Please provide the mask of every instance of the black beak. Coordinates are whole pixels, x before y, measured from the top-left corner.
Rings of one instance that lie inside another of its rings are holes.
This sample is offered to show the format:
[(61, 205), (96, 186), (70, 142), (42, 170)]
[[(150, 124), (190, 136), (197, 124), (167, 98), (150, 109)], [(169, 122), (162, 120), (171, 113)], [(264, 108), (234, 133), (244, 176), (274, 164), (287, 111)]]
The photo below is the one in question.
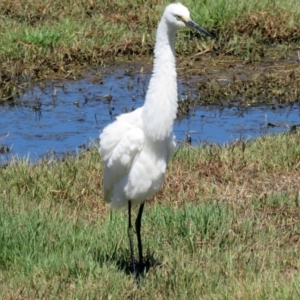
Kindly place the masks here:
[(184, 22), (186, 26), (193, 28), (199, 31), (212, 38), (213, 38), (215, 37), (203, 28), (193, 21), (191, 20), (189, 20)]

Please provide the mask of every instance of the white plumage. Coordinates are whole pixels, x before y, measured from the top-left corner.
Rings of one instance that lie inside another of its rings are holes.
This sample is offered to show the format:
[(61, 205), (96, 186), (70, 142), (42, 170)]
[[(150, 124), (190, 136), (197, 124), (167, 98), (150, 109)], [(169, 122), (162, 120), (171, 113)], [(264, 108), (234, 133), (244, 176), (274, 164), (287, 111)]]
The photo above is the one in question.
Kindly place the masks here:
[[(168, 163), (175, 147), (175, 141), (173, 133), (173, 126), (177, 111), (177, 76), (175, 62), (175, 54), (174, 45), (176, 32), (179, 27), (190, 26), (209, 35), (210, 34), (190, 19), (190, 14), (187, 8), (179, 3), (174, 3), (167, 6), (158, 26), (154, 54), (154, 66), (144, 105), (132, 112), (118, 116), (114, 122), (105, 127), (100, 137), (100, 151), (104, 164), (104, 199), (114, 208), (120, 208), (128, 205), (130, 218), (131, 205), (142, 205), (138, 217), (141, 218), (144, 201), (159, 191), (162, 185)], [(139, 234), (139, 227), (141, 220), (137, 221), (136, 226), (138, 235), (139, 251), (142, 252)], [(142, 259), (142, 254), (140, 253), (140, 264)], [(129, 230), (132, 222), (129, 220)]]
[[(147, 134), (143, 120), (143, 112), (145, 106), (130, 113), (119, 116), (115, 122), (106, 127), (101, 135), (100, 149), (103, 159), (105, 168), (104, 171), (104, 198), (106, 202), (110, 203), (112, 208), (120, 208), (128, 205), (128, 200), (131, 200), (133, 204), (141, 204), (146, 198), (150, 197), (160, 189), (166, 169), (166, 167), (175, 145), (173, 135), (171, 129), (168, 135), (161, 139), (155, 139)], [(154, 119), (152, 123), (156, 123)]]

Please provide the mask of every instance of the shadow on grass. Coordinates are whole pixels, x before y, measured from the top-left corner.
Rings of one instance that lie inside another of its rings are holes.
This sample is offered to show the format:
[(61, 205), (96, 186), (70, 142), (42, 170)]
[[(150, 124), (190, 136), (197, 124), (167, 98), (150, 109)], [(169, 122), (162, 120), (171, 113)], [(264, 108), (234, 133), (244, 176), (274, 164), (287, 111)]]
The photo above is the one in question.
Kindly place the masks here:
[[(122, 271), (127, 275), (135, 275), (134, 270), (132, 264), (131, 265), (130, 255), (129, 251), (126, 251), (126, 252), (122, 254), (116, 253), (116, 248), (113, 253), (109, 255), (104, 253), (100, 250), (99, 250), (95, 253), (94, 258), (100, 265), (101, 267), (104, 263), (109, 262), (114, 262), (116, 265), (118, 270)], [(161, 263), (155, 259), (153, 253), (151, 253), (148, 249), (147, 252), (146, 256), (144, 256), (143, 263), (142, 265), (136, 261), (137, 277), (144, 277), (149, 271), (152, 268), (161, 266)]]

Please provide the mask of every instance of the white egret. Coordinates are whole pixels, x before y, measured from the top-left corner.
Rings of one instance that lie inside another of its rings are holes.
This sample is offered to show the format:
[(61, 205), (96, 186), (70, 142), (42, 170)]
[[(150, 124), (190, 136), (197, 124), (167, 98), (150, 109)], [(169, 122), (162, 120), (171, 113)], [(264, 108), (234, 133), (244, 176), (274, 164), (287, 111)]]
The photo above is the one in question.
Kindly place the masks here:
[(140, 205), (135, 225), (138, 243), (139, 259), (138, 267), (143, 268), (143, 260), (141, 236), (141, 221), (145, 200), (159, 191), (163, 182), (167, 166), (175, 145), (175, 141), (173, 133), (173, 124), (176, 117), (178, 96), (177, 91), (177, 76), (175, 62), (175, 54), (174, 45), (177, 28), (188, 26), (212, 37), (207, 31), (191, 20), (189, 10), (180, 3), (174, 3), (167, 6), (159, 23), (156, 36), (156, 42), (154, 52), (154, 66), (148, 89), (143, 106), (131, 112), (118, 116), (114, 122), (105, 127), (100, 136), (100, 151), (104, 164), (104, 200), (114, 208), (128, 207), (128, 231), (133, 271), (137, 275), (133, 249), (133, 232), (131, 220), (131, 206)]

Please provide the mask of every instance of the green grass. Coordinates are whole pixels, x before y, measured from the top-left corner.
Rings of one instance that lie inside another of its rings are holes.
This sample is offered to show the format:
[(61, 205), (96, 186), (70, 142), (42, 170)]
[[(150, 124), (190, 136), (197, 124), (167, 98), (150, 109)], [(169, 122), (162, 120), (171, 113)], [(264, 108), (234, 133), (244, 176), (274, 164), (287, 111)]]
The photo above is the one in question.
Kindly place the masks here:
[[(215, 145), (182, 148), (175, 154), (169, 167), (163, 190), (147, 202), (142, 231), (145, 251), (153, 261), (157, 260), (160, 265), (153, 266), (141, 281), (140, 289), (136, 287), (132, 276), (126, 274), (126, 264), (129, 258), (126, 211), (110, 212), (102, 200), (102, 168), (100, 156), (95, 148), (63, 161), (43, 161), (31, 166), (24, 160), (17, 160), (0, 169), (0, 299), (271, 299), (300, 299), (300, 255), (300, 204), (299, 183), (300, 161), (299, 134), (282, 134), (258, 139), (250, 142), (242, 141), (222, 147)], [(0, 4), (1, 15), (0, 56), (0, 100), (10, 99), (28, 85), (28, 78), (34, 81), (57, 76), (77, 77), (81, 71), (115, 58), (127, 59), (152, 55), (156, 27), (167, 1), (71, 1), (63, 0), (31, 1), (3, 0)], [(270, 46), (281, 49), (278, 58), (286, 58), (291, 42), (299, 41), (300, 7), (297, 0), (187, 1), (183, 2), (191, 9), (193, 19), (217, 36), (216, 40), (201, 39), (189, 30), (180, 30), (176, 46), (178, 55), (188, 57), (188, 64), (181, 59), (181, 66), (186, 65), (190, 70), (202, 51), (214, 53), (208, 62), (218, 64), (217, 57), (233, 56), (241, 58), (246, 62), (255, 61), (274, 53)], [(261, 79), (249, 80), (250, 97), (261, 97), (260, 91), (271, 90), (279, 97), (286, 93), (284, 89), (274, 89), (274, 81), (288, 89), (290, 78), (294, 78), (291, 99), (297, 99), (297, 72), (287, 73), (285, 68), (278, 77), (273, 69)], [(245, 85), (240, 79), (227, 86), (227, 94), (244, 95)], [(218, 90), (210, 80), (206, 85), (208, 94), (217, 99)], [(212, 69), (210, 65), (203, 68), (204, 73)]]
[(6, 168), (0, 168), (0, 299), (125, 299), (299, 299), (300, 293), (299, 259), (300, 237), (300, 221), (299, 171), (300, 167), (299, 134), (282, 134), (222, 147), (217, 146), (185, 147), (177, 151), (169, 167), (163, 190), (147, 202), (143, 222), (142, 234), (145, 251), (153, 261), (158, 261), (159, 265), (153, 266), (141, 281), (140, 288), (136, 287), (132, 276), (126, 274), (126, 265), (129, 259), (129, 247), (127, 237), (127, 211), (110, 212), (102, 201), (102, 167), (100, 157), (96, 148), (64, 161), (42, 161), (35, 165), (29, 165), (24, 161), (11, 162)]
[[(0, 100), (9, 99), (17, 95), (21, 84), (27, 83), (28, 79), (35, 80), (57, 76), (66, 76), (76, 78), (83, 70), (92, 65), (100, 65), (119, 56), (124, 60), (132, 57), (152, 55), (157, 24), (165, 7), (170, 2), (165, 0), (145, 1), (114, 1), (102, 0), (86, 1), (50, 0), (20, 1), (3, 0), (0, 4), (1, 15), (0, 24), (1, 31), (0, 40), (0, 61), (2, 68), (0, 75)], [(182, 2), (190, 8), (193, 19), (217, 36), (216, 40), (202, 38), (190, 30), (181, 30), (178, 34), (176, 49), (178, 56), (187, 57), (191, 60), (190, 56), (204, 52), (213, 53), (219, 56), (228, 55), (241, 58), (248, 62), (255, 61), (274, 55), (274, 49), (278, 49), (276, 57), (288, 57), (292, 47), (291, 43), (299, 41), (300, 7), (297, 0), (287, 0), (281, 1), (267, 0), (261, 1), (255, 0), (203, 1), (188, 0)]]

